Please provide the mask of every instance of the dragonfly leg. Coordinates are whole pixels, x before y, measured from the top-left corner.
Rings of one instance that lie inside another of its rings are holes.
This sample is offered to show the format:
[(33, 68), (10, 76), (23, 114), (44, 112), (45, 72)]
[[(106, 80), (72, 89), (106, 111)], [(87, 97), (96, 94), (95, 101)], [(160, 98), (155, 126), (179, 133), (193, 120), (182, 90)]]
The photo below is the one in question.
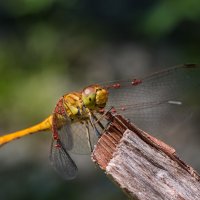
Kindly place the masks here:
[(85, 124), (87, 137), (88, 141), (88, 145), (92, 153), (93, 150), (91, 142), (90, 133), (89, 132), (89, 128), (88, 121), (86, 121)]
[[(101, 127), (102, 131), (103, 133), (109, 125), (112, 121), (113, 120), (108, 120), (107, 116), (106, 115), (102, 115), (100, 118), (98, 118), (93, 114), (95, 113), (92, 113), (92, 117), (95, 119), (95, 123), (93, 124), (96, 128), (96, 124), (97, 124)], [(105, 117), (107, 120), (107, 122), (105, 126), (99, 121), (103, 118), (102, 116), (106, 116)], [(107, 111), (106, 110), (106, 114), (112, 109), (114, 108), (112, 107), (110, 107), (112, 108)], [(101, 133), (100, 132), (99, 136), (103, 135)]]
[(94, 117), (95, 117), (95, 120), (96, 120), (94, 124), (98, 123), (98, 121), (99, 123), (101, 119), (105, 117), (106, 117), (107, 113), (111, 111), (113, 109), (114, 109), (113, 105), (112, 107), (101, 115), (101, 118), (100, 116), (98, 120), (96, 116), (94, 116), (94, 114), (92, 113)]
[[(102, 134), (99, 132), (96, 126), (96, 120), (94, 123), (94, 119), (97, 120), (98, 120), (96, 116), (92, 113), (90, 113), (89, 117), (90, 115), (90, 120), (89, 120), (92, 127), (93, 127), (94, 131), (96, 134), (98, 138), (100, 138)], [(105, 129), (103, 125), (99, 122), (98, 123), (99, 125), (102, 129), (103, 131)]]

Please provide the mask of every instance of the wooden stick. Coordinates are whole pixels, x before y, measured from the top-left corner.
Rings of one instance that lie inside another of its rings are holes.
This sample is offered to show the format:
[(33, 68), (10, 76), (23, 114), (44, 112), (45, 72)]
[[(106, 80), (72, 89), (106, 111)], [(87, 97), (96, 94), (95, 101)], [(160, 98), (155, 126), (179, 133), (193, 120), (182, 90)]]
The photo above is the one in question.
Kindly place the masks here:
[(109, 113), (108, 115), (109, 121), (112, 121), (107, 129), (98, 142), (93, 152), (92, 159), (101, 169), (105, 171), (108, 176), (132, 199), (143, 200), (156, 200), (160, 199), (173, 200), (200, 200), (200, 177), (196, 171), (181, 160), (177, 156), (174, 149), (161, 141), (153, 137), (141, 130), (119, 115), (114, 116)]

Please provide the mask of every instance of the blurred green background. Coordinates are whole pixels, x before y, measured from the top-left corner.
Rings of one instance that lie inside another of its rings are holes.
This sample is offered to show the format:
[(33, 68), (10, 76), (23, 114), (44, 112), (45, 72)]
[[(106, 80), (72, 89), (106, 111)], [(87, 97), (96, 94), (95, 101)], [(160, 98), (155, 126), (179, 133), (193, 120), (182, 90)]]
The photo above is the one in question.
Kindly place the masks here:
[[(0, 131), (2, 135), (34, 124), (46, 117), (51, 113), (58, 98), (66, 92), (77, 90), (91, 83), (96, 82), (130, 77), (130, 74), (137, 75), (143, 75), (160, 69), (160, 68), (188, 62), (200, 63), (200, 0), (167, 0), (163, 1), (157, 0), (94, 1), (90, 0), (1, 0), (0, 5), (0, 115)], [(76, 157), (80, 171), (78, 179), (68, 182), (63, 181), (53, 170), (50, 166), (48, 159), (50, 144), (50, 132), (27, 137), (3, 147), (0, 152), (0, 200), (7, 200), (39, 199), (46, 200), (54, 199), (61, 200), (67, 199), (98, 200), (126, 199), (125, 195), (99, 171), (90, 160), (89, 156)], [(200, 147), (199, 136), (187, 141), (187, 148), (182, 148), (185, 159), (191, 163), (196, 169), (200, 171), (199, 151)]]

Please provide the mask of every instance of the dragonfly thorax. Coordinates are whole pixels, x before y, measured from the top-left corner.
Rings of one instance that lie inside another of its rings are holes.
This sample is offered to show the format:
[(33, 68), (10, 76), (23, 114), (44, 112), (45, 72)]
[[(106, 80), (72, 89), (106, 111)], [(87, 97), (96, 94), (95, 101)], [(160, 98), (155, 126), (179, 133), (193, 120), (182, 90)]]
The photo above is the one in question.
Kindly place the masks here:
[(98, 85), (93, 85), (86, 87), (82, 92), (82, 99), (84, 106), (88, 108), (93, 110), (97, 110), (105, 107), (106, 104), (108, 99), (108, 91), (100, 86)]

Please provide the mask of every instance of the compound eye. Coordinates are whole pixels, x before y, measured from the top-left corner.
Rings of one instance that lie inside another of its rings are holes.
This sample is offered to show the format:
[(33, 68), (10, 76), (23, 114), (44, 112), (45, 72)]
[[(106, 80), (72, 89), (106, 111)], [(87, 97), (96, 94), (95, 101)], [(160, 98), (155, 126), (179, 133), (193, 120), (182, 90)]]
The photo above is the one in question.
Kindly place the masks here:
[(95, 93), (96, 92), (94, 88), (92, 87), (87, 87), (87, 88), (83, 90), (83, 95), (88, 96)]
[(85, 106), (91, 109), (94, 109), (96, 104), (96, 92), (97, 94), (96, 89), (97, 88), (90, 86), (86, 88), (85, 88), (82, 93), (82, 99)]

